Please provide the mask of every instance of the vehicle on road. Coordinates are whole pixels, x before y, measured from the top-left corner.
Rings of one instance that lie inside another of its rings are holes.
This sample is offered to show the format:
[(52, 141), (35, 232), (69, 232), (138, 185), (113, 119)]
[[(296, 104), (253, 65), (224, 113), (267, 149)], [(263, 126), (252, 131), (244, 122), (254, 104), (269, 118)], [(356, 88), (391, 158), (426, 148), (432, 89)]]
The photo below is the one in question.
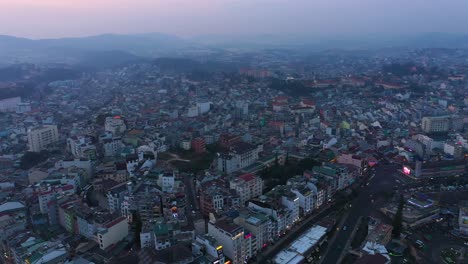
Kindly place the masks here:
[(342, 230), (345, 231), (347, 230), (347, 226), (343, 226)]
[(420, 240), (416, 240), (416, 242), (415, 243), (417, 247), (421, 249), (424, 248), (425, 244)]

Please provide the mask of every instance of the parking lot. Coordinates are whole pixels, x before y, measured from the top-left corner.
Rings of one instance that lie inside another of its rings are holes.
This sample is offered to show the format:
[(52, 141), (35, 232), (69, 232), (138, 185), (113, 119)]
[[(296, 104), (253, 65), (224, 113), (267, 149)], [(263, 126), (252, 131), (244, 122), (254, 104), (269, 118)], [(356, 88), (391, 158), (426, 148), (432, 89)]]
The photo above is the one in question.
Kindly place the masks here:
[(444, 263), (442, 260), (442, 253), (447, 250), (453, 249), (460, 252), (460, 259), (455, 263), (468, 263), (468, 247), (465, 240), (462, 239), (451, 234), (450, 228), (442, 221), (425, 225), (419, 228), (411, 230), (406, 239), (408, 243), (414, 250), (417, 254), (417, 258), (420, 263)]

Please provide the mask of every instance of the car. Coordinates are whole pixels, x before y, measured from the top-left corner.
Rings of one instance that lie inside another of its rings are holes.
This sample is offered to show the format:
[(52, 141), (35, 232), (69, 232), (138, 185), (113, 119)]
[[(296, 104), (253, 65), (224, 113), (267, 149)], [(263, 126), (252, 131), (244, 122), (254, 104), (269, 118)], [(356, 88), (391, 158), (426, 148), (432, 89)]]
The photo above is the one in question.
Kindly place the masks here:
[(423, 249), (425, 245), (424, 244), (421, 240), (416, 240), (415, 245), (416, 243), (417, 247), (422, 249), (422, 247)]
[(347, 226), (343, 226), (342, 230), (345, 231), (347, 230)]
[(468, 242), (464, 242), (464, 245), (467, 246), (468, 246)]

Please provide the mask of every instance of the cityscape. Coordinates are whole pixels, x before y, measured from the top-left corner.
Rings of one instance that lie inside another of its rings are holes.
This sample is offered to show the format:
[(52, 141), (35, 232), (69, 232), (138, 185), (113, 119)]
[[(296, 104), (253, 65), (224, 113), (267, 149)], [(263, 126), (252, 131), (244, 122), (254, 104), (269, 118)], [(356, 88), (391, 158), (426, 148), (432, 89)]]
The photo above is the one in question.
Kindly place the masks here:
[(379, 42), (324, 41), (317, 44), (305, 39), (294, 45), (267, 37), (230, 39), (224, 43), (172, 37), (167, 34), (150, 33), (146, 34), (115, 34), (86, 37), (36, 39), (0, 35), (0, 263), (19, 264), (177, 263), (216, 264), (266, 263), (293, 264), (468, 263), (468, 35), (432, 35), (409, 41)]

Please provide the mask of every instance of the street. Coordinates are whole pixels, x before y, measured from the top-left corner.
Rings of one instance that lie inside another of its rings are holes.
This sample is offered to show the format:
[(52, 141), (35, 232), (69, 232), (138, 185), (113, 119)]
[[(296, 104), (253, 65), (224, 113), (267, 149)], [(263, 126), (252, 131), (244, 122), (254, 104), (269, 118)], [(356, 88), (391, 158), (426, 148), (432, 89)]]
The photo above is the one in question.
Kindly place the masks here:
[[(370, 181), (369, 185), (362, 188), (353, 202), (349, 213), (344, 217), (347, 218), (343, 221), (339, 231), (329, 245), (329, 249), (323, 259), (323, 264), (334, 264), (339, 263), (346, 248), (351, 237), (352, 232), (357, 228), (358, 221), (360, 217), (367, 217), (374, 208), (374, 200), (379, 196), (384, 195), (385, 192), (391, 192), (398, 184), (392, 176), (396, 169), (395, 165), (378, 165), (375, 172), (375, 176)], [(347, 226), (347, 230), (343, 230), (343, 226)]]

